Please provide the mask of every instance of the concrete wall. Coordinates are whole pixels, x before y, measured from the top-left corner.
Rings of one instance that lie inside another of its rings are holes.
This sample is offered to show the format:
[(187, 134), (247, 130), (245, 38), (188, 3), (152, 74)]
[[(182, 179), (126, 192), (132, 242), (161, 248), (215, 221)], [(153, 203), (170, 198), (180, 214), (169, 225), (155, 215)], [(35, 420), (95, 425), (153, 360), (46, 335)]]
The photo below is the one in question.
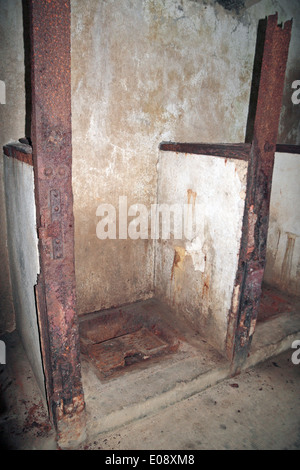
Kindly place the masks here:
[(267, 249), (267, 261), (264, 280), (269, 284), (277, 287), (282, 290), (300, 296), (300, 207), (299, 203), (300, 199), (300, 155), (280, 153), (276, 153), (271, 197), (270, 216)]
[[(101, 241), (96, 237), (97, 207), (102, 202), (117, 204), (119, 195), (127, 195), (129, 205), (135, 202), (149, 205), (157, 200), (157, 179), (158, 145), (162, 140), (211, 142), (237, 142), (244, 141), (258, 21), (277, 10), (280, 22), (293, 17), (294, 21), (280, 129), (279, 142), (300, 144), (299, 107), (291, 103), (291, 82), (300, 77), (299, 64), (299, 0), (264, 0), (244, 3), (250, 7), (239, 11), (224, 9), (218, 2), (189, 0), (71, 0), (72, 18), (72, 93), (74, 166), (73, 171), (78, 312), (83, 313), (144, 298), (154, 294), (154, 246), (151, 240), (129, 240)], [(1, 16), (0, 79), (6, 82), (6, 105), (0, 105), (0, 146), (25, 135), (25, 99), (22, 0), (0, 0)], [(9, 277), (2, 166), (1, 160), (0, 171), (0, 208), (2, 216), (0, 239), (1, 332), (14, 329), (12, 294)]]
[[(0, 0), (0, 33), (1, 37), (0, 58), (0, 80), (5, 81), (6, 91), (6, 97), (5, 104), (0, 104), (0, 149), (10, 141), (14, 141), (24, 136), (25, 130), (25, 94), (24, 71), (23, 31), (22, 10), (22, 0)], [(0, 277), (0, 334), (11, 331), (15, 328), (15, 321), (10, 278), (7, 245), (7, 232), (5, 210), (2, 151), (1, 149), (0, 168), (0, 212), (1, 216), (0, 233), (0, 258), (1, 262)]]
[(13, 298), (15, 310), (17, 328), (34, 373), (42, 392), (44, 393), (44, 381), (35, 301), (34, 288), (37, 282), (37, 276), (39, 272), (39, 263), (38, 244), (36, 226), (36, 213), (34, 193), (34, 185), (33, 166), (13, 158), (4, 156), (4, 168), (7, 222), (9, 237), (8, 243), (10, 264), (10, 270), (13, 288)]
[(220, 351), (224, 353), (227, 328), (227, 319), (230, 307), (238, 260), (245, 197), (247, 166), (246, 162), (208, 156), (176, 154), (169, 152), (160, 154), (159, 169), (158, 202), (162, 204), (187, 206), (184, 227), (191, 223), (195, 226), (193, 234), (177, 239), (171, 234), (170, 240), (160, 239), (157, 245), (155, 271), (156, 295), (188, 321)]
[[(277, 10), (280, 22), (294, 17), (292, 52), (289, 58), (285, 104), (280, 129), (280, 142), (299, 143), (300, 135), (296, 118), (298, 110), (291, 102), (291, 79), (295, 76), (296, 58), (299, 54), (299, 10), (297, 1), (261, 1), (239, 12), (224, 9), (218, 2), (187, 0), (86, 0), (72, 0), (72, 80), (73, 174), (78, 312), (82, 314), (99, 309), (130, 302), (153, 295), (154, 283), (154, 246), (152, 240), (99, 240), (96, 235), (96, 227), (99, 220), (95, 213), (100, 203), (109, 203), (118, 208), (118, 196), (127, 196), (128, 204), (143, 203), (149, 208), (157, 199), (157, 176), (158, 148), (160, 141), (233, 142), (244, 142), (245, 135), (258, 21)], [(293, 121), (288, 117), (293, 107)]]

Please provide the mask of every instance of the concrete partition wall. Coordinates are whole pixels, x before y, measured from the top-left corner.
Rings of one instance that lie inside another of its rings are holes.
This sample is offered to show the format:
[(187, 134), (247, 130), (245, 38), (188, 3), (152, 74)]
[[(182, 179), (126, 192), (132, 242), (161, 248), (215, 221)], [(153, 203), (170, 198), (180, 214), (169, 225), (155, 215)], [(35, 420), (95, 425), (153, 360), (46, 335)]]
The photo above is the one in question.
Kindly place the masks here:
[[(171, 230), (170, 239), (164, 239), (162, 235), (157, 242), (155, 269), (155, 295), (166, 303), (189, 322), (206, 339), (221, 352), (224, 352), (227, 330), (228, 314), (230, 309), (239, 253), (246, 184), (247, 162), (209, 156), (180, 154), (173, 152), (161, 152), (159, 162), (158, 205), (167, 204), (173, 210), (176, 204), (185, 209), (183, 216), (183, 235), (181, 239), (177, 238), (176, 230), (180, 221), (176, 221)], [(192, 222), (194, 229), (192, 234), (188, 233), (187, 226)]]
[(276, 153), (275, 158), (271, 198), (269, 227), (267, 247), (267, 260), (265, 274), (264, 278), (265, 282), (280, 289), (281, 290), (291, 294), (300, 295), (300, 187), (299, 183), (300, 179), (300, 154)]
[(119, 196), (127, 196), (128, 208), (133, 204), (144, 204), (147, 208), (156, 203), (158, 147), (162, 141), (174, 140), (180, 142), (243, 142), (246, 125), (256, 36), (257, 19), (249, 18), (243, 23), (216, 3), (170, 0), (166, 1), (114, 0), (105, 1), (91, 0), (87, 2), (71, 0), (72, 24), (72, 107), (73, 175), (75, 229), (75, 257), (78, 313), (82, 314), (153, 297), (154, 244), (150, 237), (146, 240), (119, 239), (99, 240), (96, 234), (96, 227), (100, 219), (96, 214), (98, 206), (103, 203), (112, 204), (118, 212)]
[(36, 214), (34, 192), (34, 183), (33, 166), (17, 159), (4, 155), (4, 171), (8, 237), (8, 246), (10, 265), (10, 271), (13, 289), (13, 299), (16, 317), (16, 326), (37, 381), (43, 395), (45, 394), (45, 389), (38, 326), (34, 289), (39, 271), (38, 242), (36, 228)]
[(145, 240), (118, 239), (112, 240), (98, 240), (95, 230), (100, 218), (95, 214), (99, 205), (105, 203), (113, 205), (118, 212), (119, 196), (128, 197), (128, 206), (138, 203), (148, 207), (156, 203), (158, 146), (163, 141), (225, 143), (244, 142), (247, 121), (258, 21), (279, 10), (279, 22), (294, 18), (292, 53), (290, 57), (284, 112), (280, 128), (281, 142), (292, 143), (299, 131), (291, 132), (298, 108), (291, 103), (291, 82), (299, 78), (296, 72), (298, 60), (298, 0), (284, 0), (252, 2), (239, 14), (232, 8), (223, 8), (219, 2), (183, 0), (87, 0), (71, 0), (72, 30), (72, 103), (73, 181), (75, 228), (75, 258), (77, 293), (77, 309), (79, 315), (148, 298), (153, 295), (154, 244), (151, 239)]

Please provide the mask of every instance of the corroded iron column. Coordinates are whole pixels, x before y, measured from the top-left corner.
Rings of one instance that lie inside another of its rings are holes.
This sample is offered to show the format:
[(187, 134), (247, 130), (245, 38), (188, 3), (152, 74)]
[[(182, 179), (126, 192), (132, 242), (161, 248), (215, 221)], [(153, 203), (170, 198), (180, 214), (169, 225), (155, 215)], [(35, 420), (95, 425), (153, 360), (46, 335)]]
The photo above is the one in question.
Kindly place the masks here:
[(227, 354), (233, 361), (233, 369), (238, 372), (248, 354), (257, 318), (263, 277), (266, 259), (266, 250), (269, 216), (269, 210), (273, 170), (283, 92), (286, 65), (291, 34), (292, 21), (287, 21), (283, 27), (277, 25), (277, 14), (268, 17), (264, 45), (253, 134), (248, 171), (247, 187), (240, 254), (237, 274), (229, 319), (229, 327), (227, 339)]
[(83, 439), (85, 430), (85, 408), (81, 379), (78, 327), (76, 319), (75, 304), (74, 235), (72, 181), (71, 103), (70, 6), (69, 0), (29, 0), (31, 61), (32, 109), (31, 135), (33, 152), (40, 261), (41, 271), (36, 289), (38, 315), (48, 403), (50, 415), (58, 432), (59, 445), (67, 447)]

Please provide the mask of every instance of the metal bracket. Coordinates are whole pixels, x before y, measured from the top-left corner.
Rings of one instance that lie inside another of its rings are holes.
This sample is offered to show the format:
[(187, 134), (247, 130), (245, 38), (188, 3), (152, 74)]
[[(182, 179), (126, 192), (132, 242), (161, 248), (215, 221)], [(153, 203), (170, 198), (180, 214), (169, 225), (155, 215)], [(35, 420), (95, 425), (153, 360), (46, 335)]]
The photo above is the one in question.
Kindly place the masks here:
[(63, 258), (63, 242), (61, 224), (61, 195), (59, 190), (54, 189), (50, 191), (50, 201), (51, 217), (52, 225), (57, 225), (57, 229), (52, 241), (53, 251), (53, 259), (58, 259)]

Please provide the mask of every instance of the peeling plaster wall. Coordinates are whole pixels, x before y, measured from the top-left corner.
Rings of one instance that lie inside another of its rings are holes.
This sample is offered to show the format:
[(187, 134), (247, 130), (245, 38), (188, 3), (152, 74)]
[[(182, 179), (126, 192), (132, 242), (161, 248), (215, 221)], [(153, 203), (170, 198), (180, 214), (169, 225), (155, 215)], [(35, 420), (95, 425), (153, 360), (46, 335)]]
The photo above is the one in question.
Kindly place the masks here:
[(128, 204), (142, 203), (149, 207), (156, 202), (158, 145), (162, 140), (193, 141), (243, 141), (247, 115), (247, 106), (253, 51), (248, 49), (248, 28), (230, 16), (224, 21), (218, 21), (213, 7), (189, 1), (93, 1), (84, 2), (72, 0), (72, 23), (73, 153), (74, 158), (73, 171), (74, 205), (76, 237), (76, 266), (78, 309), (82, 313), (134, 301), (153, 295), (154, 249), (152, 240), (115, 240), (100, 241), (96, 236), (96, 209), (101, 202), (118, 205), (118, 196), (128, 196)]
[[(24, 71), (23, 33), (22, 12), (22, 0), (0, 0), (0, 33), (1, 37), (0, 58), (0, 80), (5, 81), (6, 95), (5, 104), (0, 104), (0, 147), (2, 156), (2, 147), (10, 141), (14, 141), (24, 136), (25, 128), (25, 94)], [(15, 328), (15, 319), (12, 295), (7, 246), (7, 234), (5, 200), (3, 173), (3, 160), (1, 155), (0, 162), (0, 211), (1, 215), (0, 232), (0, 258), (1, 262), (0, 277), (0, 334), (13, 331)]]
[(300, 208), (299, 204), (300, 198), (300, 155), (292, 154), (276, 153), (270, 207), (270, 216), (267, 249), (267, 260), (264, 280), (269, 284), (278, 287), (279, 289), (292, 294), (300, 296)]
[[(77, 297), (79, 314), (123, 304), (152, 296), (154, 291), (154, 244), (152, 240), (99, 240), (96, 235), (96, 228), (99, 218), (95, 214), (100, 203), (108, 203), (118, 208), (119, 196), (127, 196), (129, 205), (140, 202), (148, 207), (157, 202), (157, 176), (158, 148), (160, 141), (197, 142), (243, 142), (245, 138), (258, 21), (278, 9), (280, 22), (294, 17), (293, 46), (295, 50), (289, 59), (288, 69), (289, 77), (295, 74), (295, 59), (298, 53), (299, 15), (296, 1), (260, 1), (238, 12), (224, 9), (218, 2), (187, 0), (72, 0), (72, 109), (73, 143), (73, 176)], [(285, 124), (291, 124), (287, 116), (291, 108), (289, 83), (286, 93), (287, 97), (280, 130), (281, 142), (298, 143), (299, 131), (294, 121), (288, 131)]]
[[(185, 230), (189, 223), (193, 223), (195, 228), (191, 237), (187, 231), (182, 239), (176, 239), (173, 231), (169, 240), (160, 239), (157, 245), (155, 271), (156, 295), (188, 321), (220, 351), (224, 352), (227, 327), (227, 318), (231, 303), (239, 252), (246, 185), (247, 163), (242, 161), (228, 160), (223, 158), (195, 155), (197, 156), (161, 152), (159, 169), (158, 204), (178, 204), (182, 207), (187, 205), (184, 221)], [(176, 230), (177, 219), (173, 230)]]

